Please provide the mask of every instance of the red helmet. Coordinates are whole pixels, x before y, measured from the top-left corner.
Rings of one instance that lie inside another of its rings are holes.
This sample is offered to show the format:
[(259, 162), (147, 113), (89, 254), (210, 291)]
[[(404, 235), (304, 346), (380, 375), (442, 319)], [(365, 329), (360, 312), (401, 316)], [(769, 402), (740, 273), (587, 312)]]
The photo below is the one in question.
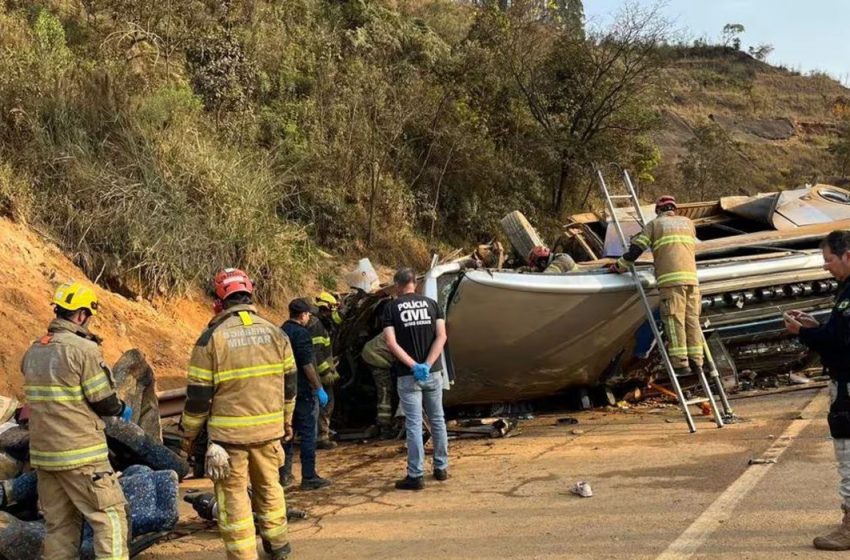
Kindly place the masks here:
[(542, 260), (547, 260), (550, 256), (551, 252), (550, 249), (544, 246), (535, 246), (531, 251), (528, 257), (528, 261), (530, 265), (535, 266), (539, 266), (538, 262)]
[(665, 195), (658, 198), (655, 204), (656, 211), (663, 207), (668, 206), (672, 206), (673, 210), (678, 208), (676, 201), (674, 197), (669, 195)]
[(227, 268), (218, 272), (214, 278), (214, 282), (216, 297), (220, 300), (224, 300), (228, 297), (233, 294), (242, 292), (252, 294), (254, 290), (252, 282), (245, 272), (239, 269), (233, 268)]

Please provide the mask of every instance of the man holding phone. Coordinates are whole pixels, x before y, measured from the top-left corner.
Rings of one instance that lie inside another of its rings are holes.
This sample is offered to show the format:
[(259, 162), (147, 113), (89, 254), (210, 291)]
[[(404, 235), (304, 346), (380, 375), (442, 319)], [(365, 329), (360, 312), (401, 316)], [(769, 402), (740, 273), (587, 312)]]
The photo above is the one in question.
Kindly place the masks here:
[(824, 261), (824, 269), (841, 282), (834, 306), (826, 323), (822, 325), (811, 315), (800, 310), (789, 310), (783, 316), (787, 331), (798, 336), (802, 344), (819, 353), (825, 374), (829, 375), (831, 403), (828, 419), (831, 435), (833, 439), (840, 480), (839, 493), (842, 498), (843, 519), (839, 527), (827, 535), (815, 538), (813, 543), (816, 548), (824, 550), (850, 550), (850, 394), (848, 390), (850, 383), (850, 281), (850, 231), (837, 230), (830, 233), (821, 244)]

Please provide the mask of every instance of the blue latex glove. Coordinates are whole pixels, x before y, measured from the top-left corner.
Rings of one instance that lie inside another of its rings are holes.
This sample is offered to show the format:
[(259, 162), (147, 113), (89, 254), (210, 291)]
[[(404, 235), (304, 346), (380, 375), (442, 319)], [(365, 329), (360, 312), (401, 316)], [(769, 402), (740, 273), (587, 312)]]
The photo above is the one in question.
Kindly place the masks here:
[(124, 402), (122, 411), (119, 416), (120, 419), (126, 422), (131, 422), (133, 410), (130, 406), (125, 403)]
[(431, 367), (426, 363), (417, 363), (411, 368), (414, 377), (416, 381), (422, 382), (427, 380), (430, 374)]
[(314, 395), (318, 398), (320, 406), (322, 408), (326, 407), (329, 401), (329, 397), (327, 393), (324, 388), (320, 386), (318, 389), (314, 389)]

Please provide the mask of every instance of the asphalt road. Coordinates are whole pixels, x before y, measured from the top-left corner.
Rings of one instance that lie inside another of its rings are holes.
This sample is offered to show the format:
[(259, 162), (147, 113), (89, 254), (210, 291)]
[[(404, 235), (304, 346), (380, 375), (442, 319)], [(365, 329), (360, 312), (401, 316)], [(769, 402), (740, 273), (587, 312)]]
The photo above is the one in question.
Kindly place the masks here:
[[(287, 503), (310, 511), (311, 519), (291, 524), (292, 559), (420, 559), (424, 557), (471, 560), (501, 558), (577, 559), (628, 558), (653, 560), (819, 558), (830, 555), (811, 548), (811, 539), (836, 524), (840, 516), (835, 467), (825, 417), (827, 398), (823, 391), (803, 391), (734, 401), (733, 406), (746, 421), (719, 429), (702, 417), (697, 434), (689, 434), (676, 408), (568, 414), (580, 420), (578, 425), (557, 425), (557, 416), (545, 416), (523, 423), (521, 436), (499, 440), (471, 440), (451, 442), (451, 479), (443, 484), (431, 480), (423, 492), (409, 493), (393, 490), (392, 481), (403, 474), (404, 457), (398, 443), (351, 445), (320, 454), (320, 472), (336, 481), (332, 489), (311, 493), (289, 492)], [(188, 507), (181, 516), (181, 527), (192, 534), (158, 546), (139, 556), (143, 560), (157, 560), (178, 557), (190, 560), (219, 560), (225, 557), (216, 532), (202, 524)], [(590, 482), (595, 496), (581, 499), (568, 490), (578, 479)], [(777, 463), (748, 465), (750, 458), (775, 457)], [(208, 483), (194, 481), (187, 486), (204, 487)]]

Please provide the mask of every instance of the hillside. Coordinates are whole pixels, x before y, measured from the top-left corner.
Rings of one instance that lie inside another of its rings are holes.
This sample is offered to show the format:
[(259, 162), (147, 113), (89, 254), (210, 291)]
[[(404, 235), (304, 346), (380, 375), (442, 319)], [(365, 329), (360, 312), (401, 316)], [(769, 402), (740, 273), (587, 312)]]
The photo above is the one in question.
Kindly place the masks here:
[(806, 76), (757, 61), (744, 53), (728, 49), (691, 49), (674, 58), (665, 67), (665, 96), (659, 108), (663, 116), (662, 128), (653, 135), (662, 154), (657, 186), (658, 190), (671, 190), (690, 201), (696, 194), (689, 186), (681, 184), (681, 175), (676, 169), (677, 164), (688, 156), (687, 144), (695, 138), (694, 128), (711, 123), (726, 133), (741, 166), (738, 182), (719, 194), (734, 194), (794, 187), (805, 182), (823, 181), (844, 184), (846, 178), (841, 176), (834, 158), (827, 148), (839, 138), (843, 113), (850, 98), (850, 91), (835, 80), (821, 74)]
[[(88, 277), (158, 324), (147, 301), (173, 302), (203, 289), (205, 279), (222, 266), (240, 266), (256, 277), (262, 302), (280, 309), (290, 295), (339, 285), (338, 265), (367, 255), (377, 264), (427, 266), (432, 247), (445, 252), (492, 239), (504, 214), (520, 209), (549, 239), (568, 215), (598, 203), (591, 171), (596, 162), (616, 162), (633, 171), (647, 198), (669, 191), (686, 201), (822, 181), (841, 184), (850, 172), (850, 92), (824, 75), (806, 76), (771, 66), (729, 47), (670, 43), (668, 30), (656, 11), (624, 10), (610, 29), (584, 30), (579, 14), (540, 13), (539, 2), (512, 1), (511, 8), (449, 0), (307, 0), (231, 2), (171, 2), (52, 0), (0, 0), (0, 215), (41, 234), (7, 224), (32, 244), (40, 237), (56, 245), (49, 252), (68, 277)], [(62, 275), (57, 273), (23, 301), (33, 313), (50, 313), (36, 303)], [(177, 373), (182, 354), (164, 347), (164, 370)], [(189, 314), (190, 333), (206, 313)], [(23, 278), (32, 262), (23, 259), (15, 265)], [(129, 335), (118, 333), (111, 343), (130, 344)], [(40, 264), (43, 277), (53, 264)]]
[[(0, 320), (4, 341), (0, 348), (0, 395), (22, 396), (22, 380), (19, 370), (21, 357), (33, 340), (44, 334), (53, 314), (50, 302), (53, 292), (59, 283), (84, 279), (82, 272), (55, 246), (24, 226), (0, 218), (0, 302)], [(102, 309), (92, 323), (92, 331), (104, 338), (103, 352), (108, 363), (113, 364), (125, 350), (136, 347), (142, 350), (160, 380), (159, 388), (169, 388), (182, 383), (189, 354), (196, 338), (210, 318), (210, 307), (200, 298), (153, 303), (143, 299), (131, 300), (96, 286)]]

